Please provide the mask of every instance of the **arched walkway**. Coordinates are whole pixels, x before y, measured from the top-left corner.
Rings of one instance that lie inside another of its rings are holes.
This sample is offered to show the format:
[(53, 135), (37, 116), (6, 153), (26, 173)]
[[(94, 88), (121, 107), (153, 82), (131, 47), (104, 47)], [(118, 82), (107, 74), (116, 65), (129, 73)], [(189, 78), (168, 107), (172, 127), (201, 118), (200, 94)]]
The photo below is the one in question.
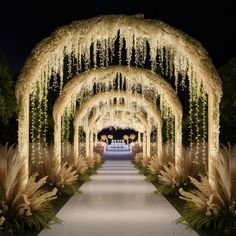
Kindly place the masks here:
[[(110, 109), (110, 115), (113, 108), (109, 103), (112, 98), (120, 97), (126, 100), (132, 100), (148, 114), (144, 118), (139, 115), (129, 121), (121, 121), (130, 126), (138, 119), (138, 126), (150, 133), (150, 117), (158, 128), (158, 156), (161, 156), (162, 139), (161, 135), (163, 114), (168, 110), (168, 114), (174, 122), (175, 157), (177, 172), (181, 173), (182, 143), (182, 107), (178, 98), (178, 87), (182, 84), (186, 85), (189, 93), (189, 107), (190, 121), (192, 116), (192, 106), (204, 95), (205, 102), (204, 107), (208, 109), (207, 118), (208, 138), (204, 138), (204, 142), (208, 141), (208, 173), (210, 185), (214, 188), (217, 180), (214, 165), (219, 154), (219, 105), (222, 94), (221, 82), (218, 74), (204, 48), (194, 39), (160, 21), (145, 19), (141, 16), (107, 15), (72, 23), (60, 28), (37, 45), (27, 60), (17, 82), (16, 93), (18, 104), (18, 154), (24, 164), (25, 179), (24, 184), (28, 181), (29, 165), (29, 147), (30, 141), (35, 142), (34, 137), (30, 139), (30, 125), (34, 120), (31, 109), (35, 110), (35, 96), (40, 113), (44, 106), (43, 116), (46, 121), (48, 117), (48, 101), (50, 89), (54, 88), (59, 95), (53, 107), (54, 130), (54, 157), (60, 162), (61, 155), (62, 129), (62, 119), (68, 108), (74, 120), (74, 152), (76, 159), (78, 155), (78, 127), (81, 123), (86, 129), (87, 155), (91, 149), (89, 143), (94, 126), (88, 123), (93, 110), (101, 103)], [(171, 220), (178, 218), (178, 214), (163, 197), (159, 196), (158, 200), (153, 194), (153, 186), (143, 181), (143, 177), (138, 174), (129, 163), (107, 163), (95, 177), (93, 182), (84, 185), (84, 193), (81, 198), (74, 196), (64, 208), (62, 215), (66, 215), (66, 222), (65, 227), (55, 226), (56, 231), (72, 234), (79, 232), (77, 226), (81, 225), (86, 226), (86, 233), (82, 232), (83, 236), (94, 234), (86, 223), (86, 213), (88, 217), (96, 216), (96, 221), (105, 217), (107, 221), (112, 219), (111, 208), (116, 214), (114, 222), (120, 223), (114, 233), (114, 228), (101, 235), (110, 235), (121, 234), (125, 224), (124, 218), (135, 224), (128, 229), (137, 230), (137, 235), (148, 235), (165, 234), (167, 227), (171, 233), (183, 235), (187, 232), (181, 227), (170, 225)], [(94, 121), (101, 127), (114, 124), (117, 118), (110, 122), (98, 115)], [(123, 173), (115, 175), (110, 173), (110, 168), (115, 169), (121, 165), (129, 170), (126, 173), (129, 178)], [(44, 145), (48, 145), (46, 135), (48, 124), (45, 120), (44, 137)], [(132, 205), (131, 211), (122, 210), (122, 203), (126, 209), (128, 204)], [(173, 79), (172, 86), (167, 81), (167, 77)], [(120, 196), (113, 197), (118, 188)], [(38, 117), (41, 129), (41, 112)], [(40, 135), (37, 139), (39, 144), (42, 140)], [(147, 221), (142, 225), (145, 215)], [(98, 210), (98, 214), (94, 213), (94, 209)], [(130, 114), (136, 114), (131, 109)], [(70, 221), (72, 214), (74, 221)], [(94, 229), (97, 222), (93, 222)], [(113, 209), (110, 206), (119, 206)], [(121, 221), (116, 220), (118, 215)], [(120, 191), (121, 184), (124, 189)], [(70, 227), (73, 222), (74, 228)], [(96, 209), (97, 205), (101, 207)]]
[[(129, 129), (133, 129), (137, 131), (141, 131), (144, 133), (149, 129), (149, 125), (148, 118), (144, 116), (141, 111), (133, 108), (129, 108), (123, 105), (113, 105), (109, 107), (109, 111), (104, 111), (105, 109), (98, 110), (88, 121), (89, 126), (88, 130), (90, 134), (91, 139), (90, 140), (90, 144), (92, 143), (89, 150), (85, 151), (88, 153), (93, 153), (93, 135), (94, 129), (96, 130), (95, 135), (97, 135), (98, 129), (102, 130), (103, 128), (108, 127), (119, 127), (120, 129), (123, 124), (123, 128)], [(74, 130), (77, 132), (74, 132), (74, 153), (75, 157), (78, 156), (78, 150), (76, 150), (78, 146), (77, 144), (78, 136), (77, 128), (75, 128), (76, 124), (74, 124)], [(161, 158), (162, 142), (162, 137), (160, 134), (160, 138), (159, 142), (160, 146), (158, 150), (160, 159)], [(149, 148), (145, 148), (142, 154), (150, 156), (150, 145)], [(143, 146), (147, 147), (147, 142)]]
[[(107, 106), (106, 102), (110, 102), (110, 99), (116, 98), (120, 98), (120, 97), (125, 99), (125, 101), (134, 102), (138, 105), (138, 103), (140, 103), (144, 106), (144, 110), (146, 110), (151, 117), (153, 116), (155, 121), (157, 122), (158, 130), (158, 136), (160, 143), (159, 142), (160, 148), (159, 146), (160, 153), (159, 153), (161, 157), (162, 133), (161, 134), (162, 127), (162, 123), (161, 116), (160, 112), (156, 109), (151, 101), (145, 98), (141, 95), (129, 96), (131, 95), (125, 92), (109, 92), (111, 93), (101, 94), (97, 95), (92, 98), (86, 103), (85, 104), (81, 110), (77, 110), (75, 114), (74, 125), (74, 134), (76, 135), (74, 138), (74, 143), (76, 147), (76, 140), (78, 140), (78, 126), (79, 122), (87, 113), (90, 110), (95, 106), (99, 106), (101, 101)], [(114, 107), (109, 106), (108, 112), (111, 109), (116, 108), (115, 104)], [(134, 113), (138, 110), (137, 109), (133, 109)], [(129, 107), (130, 111), (132, 111), (133, 110), (131, 109)], [(121, 109), (125, 109), (125, 107)]]
[[(157, 90), (157, 92), (161, 98), (162, 102), (166, 101), (166, 102), (171, 109), (175, 117), (175, 155), (177, 163), (178, 159), (182, 157), (181, 153), (182, 143), (182, 107), (177, 96), (174, 91), (171, 87), (162, 77), (155, 74), (147, 70), (138, 68), (129, 68), (122, 66), (112, 66), (114, 67), (96, 69), (83, 73), (77, 76), (70, 81), (66, 84), (57, 100), (54, 105), (53, 112), (55, 123), (55, 129), (54, 140), (56, 155), (59, 159), (61, 154), (60, 148), (61, 136), (61, 117), (66, 107), (71, 104), (72, 100), (81, 89), (84, 83), (87, 84), (93, 85), (93, 81), (96, 80), (103, 82), (104, 81), (113, 79), (118, 74), (122, 74), (128, 81), (132, 81), (134, 83), (139, 80), (145, 81), (148, 83), (149, 87)], [(97, 103), (97, 106), (102, 101), (110, 100), (111, 97), (124, 97), (128, 100), (134, 100), (134, 99), (142, 105), (144, 104), (147, 107), (152, 107), (150, 114), (155, 113), (157, 109), (153, 103), (145, 104), (145, 98), (140, 94), (130, 94), (120, 91), (117, 92), (101, 93), (90, 99), (87, 104), (83, 106), (81, 111), (78, 111), (75, 115), (75, 121), (76, 125), (78, 122), (77, 120), (78, 112), (81, 112), (81, 114), (86, 113), (93, 107), (93, 103)], [(155, 118), (159, 126), (159, 130), (161, 130), (160, 126), (161, 122), (160, 115), (156, 115)], [(161, 143), (162, 138), (159, 138)], [(160, 133), (159, 137), (162, 135)], [(77, 133), (77, 130), (74, 131)]]
[[(19, 121), (18, 140), (18, 147), (19, 155), (25, 165), (25, 171), (28, 172), (29, 142), (29, 97), (37, 82), (41, 80), (45, 85), (52, 76), (59, 73), (61, 80), (59, 88), (63, 88), (64, 64), (64, 59), (65, 53), (70, 59), (69, 72), (71, 68), (72, 54), (77, 61), (77, 71), (81, 72), (83, 68), (87, 69), (93, 64), (97, 67), (97, 51), (100, 59), (99, 65), (106, 67), (109, 66), (112, 60), (116, 39), (119, 38), (119, 63), (121, 64), (122, 58), (123, 38), (125, 42), (127, 62), (129, 67), (131, 64), (133, 47), (135, 50), (135, 65), (145, 65), (147, 43), (150, 49), (150, 59), (152, 71), (156, 70), (158, 64), (163, 72), (174, 74), (176, 81), (180, 73), (184, 79), (188, 77), (190, 86), (190, 91), (193, 87), (198, 93), (202, 84), (208, 95), (208, 138), (209, 180), (214, 185), (214, 163), (219, 153), (219, 104), (222, 94), (221, 83), (219, 77), (206, 52), (198, 42), (181, 32), (160, 21), (143, 19), (142, 16), (107, 15), (97, 17), (87, 20), (75, 22), (67, 26), (62, 27), (53, 33), (51, 37), (47, 38), (37, 45), (27, 60), (18, 80), (16, 90), (16, 95), (19, 105), (18, 123)], [(176, 149), (176, 156), (181, 156), (180, 149)], [(175, 124), (176, 129), (181, 129), (181, 125)], [(91, 55), (91, 45), (93, 45), (93, 52)], [(181, 144), (181, 139), (175, 142)], [(91, 63), (91, 58), (93, 54), (93, 63)]]

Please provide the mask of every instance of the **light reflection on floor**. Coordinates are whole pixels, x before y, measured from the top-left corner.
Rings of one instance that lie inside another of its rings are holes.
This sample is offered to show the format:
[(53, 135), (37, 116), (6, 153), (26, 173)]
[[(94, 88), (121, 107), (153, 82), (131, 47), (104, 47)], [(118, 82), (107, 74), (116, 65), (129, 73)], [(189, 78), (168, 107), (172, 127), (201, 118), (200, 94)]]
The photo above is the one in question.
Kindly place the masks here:
[(98, 172), (98, 174), (92, 176), (92, 181), (86, 183), (81, 187), (82, 193), (74, 195), (61, 210), (57, 216), (65, 221), (63, 225), (52, 225), (52, 230), (42, 231), (40, 236), (102, 236), (168, 236), (187, 236), (198, 235), (193, 231), (186, 230), (184, 225), (177, 225), (172, 222), (180, 216), (177, 212), (162, 195), (153, 193), (155, 190), (154, 186), (144, 180), (144, 176), (138, 173), (129, 160), (124, 160), (120, 161), (116, 160), (108, 160)]

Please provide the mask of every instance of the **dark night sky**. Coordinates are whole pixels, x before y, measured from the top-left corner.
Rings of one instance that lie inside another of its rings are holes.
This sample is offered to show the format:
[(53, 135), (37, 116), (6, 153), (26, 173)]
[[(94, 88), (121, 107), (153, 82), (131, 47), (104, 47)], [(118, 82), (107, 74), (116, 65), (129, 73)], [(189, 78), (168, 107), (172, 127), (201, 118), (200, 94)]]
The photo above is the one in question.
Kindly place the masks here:
[(98, 15), (107, 14), (131, 14), (144, 13), (145, 18), (156, 19), (162, 20), (172, 26), (181, 30), (200, 41), (209, 53), (216, 67), (218, 67), (223, 64), (232, 57), (236, 56), (236, 10), (231, 1), (222, 1), (216, 4), (214, 0), (212, 4), (201, 3), (199, 0), (180, 1), (175, 1), (157, 0), (153, 1), (145, 0), (141, 1), (133, 0), (99, 0), (95, 1), (87, 0), (82, 1), (60, 0), (55, 1), (45, 0), (33, 0), (29, 1), (13, 0), (5, 0), (0, 2), (0, 46), (7, 58), (10, 67), (15, 77), (19, 72), (23, 65), (26, 58), (35, 45), (44, 38), (50, 35), (56, 28), (69, 23), (75, 20), (90, 18)]

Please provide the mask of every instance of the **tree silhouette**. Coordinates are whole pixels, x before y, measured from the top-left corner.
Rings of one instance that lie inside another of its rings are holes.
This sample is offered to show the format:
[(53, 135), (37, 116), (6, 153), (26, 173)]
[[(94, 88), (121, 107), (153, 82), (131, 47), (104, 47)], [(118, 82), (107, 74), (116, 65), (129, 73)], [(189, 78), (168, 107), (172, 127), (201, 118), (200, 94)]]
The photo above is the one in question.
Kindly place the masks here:
[(2, 51), (0, 49), (0, 143), (4, 144), (4, 143), (8, 142), (9, 144), (12, 143), (16, 143), (17, 139), (17, 129), (16, 102), (14, 92), (14, 84), (9, 68), (7, 64), (6, 59)]
[(221, 115), (220, 123), (221, 127), (220, 140), (222, 143), (227, 144), (228, 142), (232, 144), (236, 143), (236, 131), (235, 133), (236, 125), (236, 58), (232, 58), (232, 59), (218, 69), (222, 82), (223, 92), (223, 97), (221, 103), (221, 112), (220, 117)]
[(7, 125), (11, 117), (12, 117), (16, 110), (16, 103), (14, 93), (14, 86), (10, 71), (5, 58), (5, 57), (0, 49), (0, 122), (1, 122), (5, 125)]

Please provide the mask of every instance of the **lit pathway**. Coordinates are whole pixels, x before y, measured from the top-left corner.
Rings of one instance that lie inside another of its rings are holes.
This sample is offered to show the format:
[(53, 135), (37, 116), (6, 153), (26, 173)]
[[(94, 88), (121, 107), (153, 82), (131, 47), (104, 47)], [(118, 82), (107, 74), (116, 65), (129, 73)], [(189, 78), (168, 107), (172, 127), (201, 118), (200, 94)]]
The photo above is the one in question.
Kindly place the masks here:
[(141, 236), (167, 236), (171, 235), (176, 236), (187, 236), (198, 235), (193, 231), (186, 230), (184, 225), (177, 225), (172, 222), (179, 217), (178, 213), (163, 196), (152, 193), (156, 190), (153, 185), (145, 181), (143, 175), (139, 174), (137, 169), (135, 169), (129, 160), (107, 160), (103, 166), (96, 175), (92, 176), (92, 181), (86, 183), (81, 187), (82, 193), (74, 195), (59, 212), (57, 216), (65, 222), (61, 225), (56, 224), (52, 226), (50, 230), (40, 232), (40, 236), (44, 236), (48, 235), (53, 236)]

